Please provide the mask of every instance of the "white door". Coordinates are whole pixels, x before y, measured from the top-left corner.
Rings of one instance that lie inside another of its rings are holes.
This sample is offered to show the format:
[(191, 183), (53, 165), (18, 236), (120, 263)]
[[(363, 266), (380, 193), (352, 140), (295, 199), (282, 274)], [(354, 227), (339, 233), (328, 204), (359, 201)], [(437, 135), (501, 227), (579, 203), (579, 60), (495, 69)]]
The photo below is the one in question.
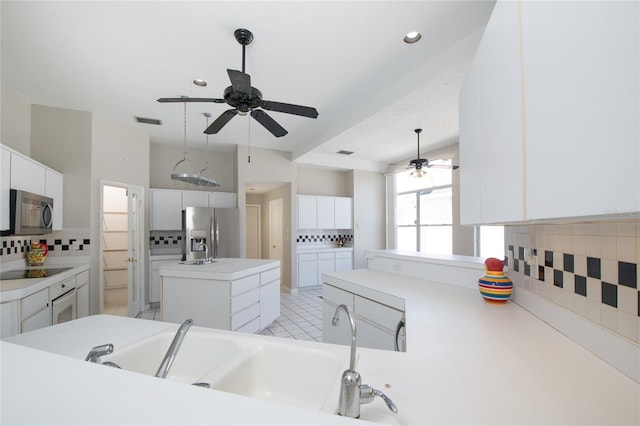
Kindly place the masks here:
[(282, 236), (283, 228), (282, 224), (283, 212), (283, 200), (280, 198), (269, 202), (269, 239), (270, 243), (269, 256), (270, 259), (282, 259), (282, 248), (283, 234)]
[(260, 205), (254, 204), (246, 204), (246, 258), (253, 258), (258, 259), (261, 257), (260, 248)]
[(128, 256), (129, 260), (128, 265), (128, 317), (135, 317), (143, 310), (143, 267), (144, 263), (142, 258), (143, 248), (142, 244), (144, 227), (143, 216), (144, 211), (143, 206), (143, 188), (136, 186), (129, 185), (127, 188), (128, 206)]

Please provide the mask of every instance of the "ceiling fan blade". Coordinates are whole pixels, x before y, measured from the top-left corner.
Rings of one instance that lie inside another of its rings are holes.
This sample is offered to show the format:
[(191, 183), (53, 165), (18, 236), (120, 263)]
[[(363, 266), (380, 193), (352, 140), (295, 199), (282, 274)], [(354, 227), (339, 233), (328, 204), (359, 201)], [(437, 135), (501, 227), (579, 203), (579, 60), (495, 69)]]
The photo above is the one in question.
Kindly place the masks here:
[(292, 114), (315, 119), (319, 115), (317, 109), (310, 107), (270, 101), (263, 100), (259, 103), (261, 107), (267, 110), (285, 113)]
[(249, 95), (251, 95), (251, 79), (250, 75), (237, 70), (227, 69), (228, 74), (234, 91), (235, 91)]
[(183, 97), (185, 98), (179, 97), (181, 98), (161, 98), (157, 99), (157, 102), (163, 103), (167, 103), (190, 102), (202, 102), (221, 103), (225, 103), (225, 99), (213, 98), (195, 98)]
[(237, 109), (232, 109), (225, 111), (203, 132), (209, 134), (215, 134), (219, 132), (237, 113)]
[(285, 136), (288, 132), (279, 124), (271, 117), (263, 111), (258, 109), (251, 110), (251, 116), (262, 125), (276, 137), (280, 137)]

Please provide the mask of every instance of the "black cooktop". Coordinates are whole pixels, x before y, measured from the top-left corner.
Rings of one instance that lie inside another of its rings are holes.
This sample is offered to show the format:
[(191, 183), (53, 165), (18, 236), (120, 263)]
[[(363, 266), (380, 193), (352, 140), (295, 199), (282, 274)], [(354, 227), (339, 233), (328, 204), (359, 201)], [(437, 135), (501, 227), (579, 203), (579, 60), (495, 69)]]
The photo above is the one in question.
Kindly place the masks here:
[(49, 277), (62, 272), (72, 269), (71, 267), (66, 267), (62, 268), (57, 268), (35, 269), (25, 269), (5, 271), (0, 272), (0, 280), (26, 279), (31, 278), (42, 278)]

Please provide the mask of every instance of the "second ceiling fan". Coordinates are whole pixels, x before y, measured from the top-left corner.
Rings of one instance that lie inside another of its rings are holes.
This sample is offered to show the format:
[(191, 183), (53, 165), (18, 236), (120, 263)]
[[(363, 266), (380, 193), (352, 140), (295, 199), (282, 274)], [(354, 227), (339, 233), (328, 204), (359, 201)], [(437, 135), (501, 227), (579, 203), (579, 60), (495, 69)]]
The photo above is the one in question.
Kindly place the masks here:
[(262, 93), (256, 88), (251, 86), (251, 76), (245, 73), (245, 49), (253, 40), (253, 34), (248, 29), (237, 29), (234, 33), (235, 38), (242, 47), (242, 71), (226, 69), (232, 84), (224, 90), (223, 98), (190, 98), (186, 97), (174, 98), (160, 98), (156, 101), (163, 103), (180, 102), (200, 102), (225, 103), (234, 108), (225, 111), (203, 132), (207, 134), (217, 134), (236, 114), (244, 115), (248, 113), (257, 121), (276, 137), (283, 137), (289, 132), (263, 110), (287, 113), (317, 119), (318, 113), (316, 108), (265, 100), (262, 99)]

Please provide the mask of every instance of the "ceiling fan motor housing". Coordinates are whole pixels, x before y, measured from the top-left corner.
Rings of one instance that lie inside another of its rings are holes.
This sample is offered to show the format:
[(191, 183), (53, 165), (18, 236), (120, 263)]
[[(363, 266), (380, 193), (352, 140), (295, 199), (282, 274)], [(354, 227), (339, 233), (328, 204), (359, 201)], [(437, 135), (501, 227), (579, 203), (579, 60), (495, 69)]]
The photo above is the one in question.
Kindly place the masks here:
[(255, 108), (259, 107), (262, 100), (262, 93), (254, 87), (251, 87), (251, 96), (241, 92), (235, 91), (231, 85), (224, 90), (224, 98), (227, 104), (238, 109), (238, 111), (246, 113)]

